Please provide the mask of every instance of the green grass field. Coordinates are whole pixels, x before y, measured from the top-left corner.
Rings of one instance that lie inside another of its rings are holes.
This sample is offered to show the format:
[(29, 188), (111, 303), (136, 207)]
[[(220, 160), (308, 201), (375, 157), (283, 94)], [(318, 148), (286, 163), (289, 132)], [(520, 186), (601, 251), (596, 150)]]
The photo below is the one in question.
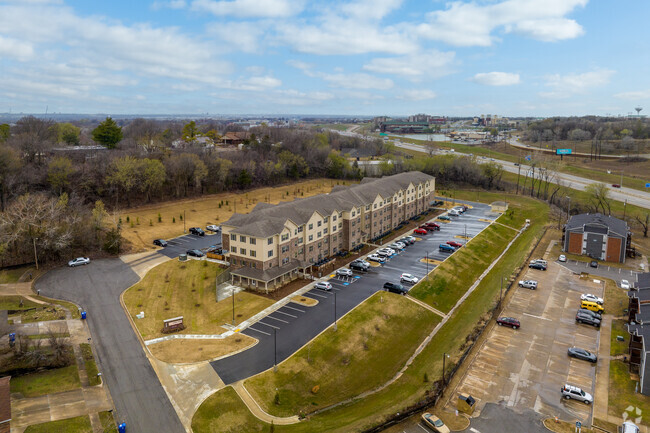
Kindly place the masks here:
[(606, 312), (615, 316), (616, 317), (624, 316), (624, 310), (628, 308), (629, 300), (626, 290), (619, 288), (615, 282), (609, 279), (604, 279), (606, 284), (605, 286), (604, 307)]
[[(626, 322), (623, 320), (613, 320), (612, 323), (611, 337), (610, 344), (610, 356), (623, 355), (628, 355), (628, 348), (630, 337), (630, 335), (626, 327)], [(624, 341), (618, 341), (616, 336), (620, 336), (624, 337)]]
[[(628, 364), (622, 362), (617, 360), (611, 360), (609, 368), (609, 381), (608, 410), (609, 414), (613, 416), (622, 417), (627, 408), (630, 406), (640, 409), (642, 414), (650, 413), (650, 397), (634, 392), (637, 382), (630, 379)], [(643, 416), (641, 423), (646, 426), (650, 425), (650, 420)], [(635, 415), (628, 413), (630, 417)]]
[[(0, 310), (25, 310), (39, 307), (39, 304), (31, 301), (21, 296), (0, 296)], [(21, 300), (23, 305), (20, 306)]]
[(112, 413), (107, 411), (99, 412), (99, 416), (101, 424), (103, 428), (103, 433), (117, 433), (118, 431), (114, 418)]
[[(234, 390), (230, 386), (216, 392), (204, 401), (193, 417), (191, 426), (194, 433), (211, 433), (268, 432), (271, 425), (261, 422), (257, 417), (253, 416)], [(275, 431), (280, 431), (277, 427)]]
[[(271, 370), (246, 381), (246, 387), (267, 412), (279, 416), (288, 416), (311, 412), (354, 396), (383, 384), (396, 374), (417, 347), (440, 320), (440, 317), (404, 297), (395, 294), (380, 292), (375, 294), (339, 321), (337, 332), (330, 328), (279, 366), (276, 374)], [(280, 397), (280, 404), (274, 404), (276, 389)], [(320, 388), (314, 393), (315, 385)], [(396, 349), (386, 350), (394, 345)]]
[(80, 347), (84, 361), (90, 387), (101, 384), (101, 378), (97, 376), (98, 370), (93, 354), (91, 345), (88, 343), (81, 343)]
[(47, 394), (72, 390), (80, 387), (81, 385), (76, 364), (71, 365), (71, 366), (18, 376), (12, 377), (10, 385), (12, 393), (20, 393), (25, 397), (35, 397)]
[(89, 433), (93, 431), (91, 426), (89, 416), (81, 416), (78, 417), (32, 425), (27, 427), (24, 433)]
[[(230, 298), (217, 303), (215, 293), (215, 279), (223, 270), (216, 264), (204, 261), (191, 260), (184, 262), (173, 260), (162, 264), (148, 272), (143, 280), (125, 292), (124, 299), (126, 306), (143, 338), (148, 339), (162, 336), (163, 320), (183, 315), (186, 329), (180, 333), (203, 334), (220, 334), (226, 331), (220, 326), (225, 323), (232, 323), (232, 304)], [(239, 323), (274, 303), (269, 299), (246, 292), (241, 292), (235, 295), (235, 308), (236, 322)], [(146, 314), (144, 319), (139, 319), (134, 316), (142, 311)]]
[(22, 266), (17, 268), (7, 269), (0, 270), (0, 284), (14, 283), (18, 282), (21, 276), (26, 272), (31, 271), (35, 274), (37, 272), (33, 266)]
[[(423, 383), (424, 372), (428, 375), (431, 381), (439, 380), (441, 374), (443, 353), (451, 354), (449, 365), (456, 361), (464, 349), (466, 338), (474, 329), (476, 325), (494, 306), (499, 295), (499, 281), (502, 275), (509, 275), (522, 264), (535, 241), (539, 238), (548, 219), (548, 207), (542, 204), (536, 211), (536, 216), (528, 230), (523, 233), (500, 262), (498, 266), (489, 273), (474, 291), (417, 357), (402, 376), (392, 384), (384, 389), (365, 398), (309, 417), (306, 421), (291, 426), (275, 426), (275, 431), (296, 433), (320, 431), (335, 432), (346, 432), (359, 431), (374, 426), (422, 398), (430, 385)], [(241, 401), (234, 402), (217, 393), (208, 399), (199, 409), (193, 419), (205, 422), (220, 412), (216, 409), (223, 401), (224, 405), (235, 405), (237, 413), (247, 410)], [(219, 427), (226, 431), (236, 431), (237, 425), (221, 415)], [(261, 429), (269, 426), (258, 422), (251, 425), (250, 430)], [(197, 423), (196, 433), (219, 431), (200, 428)]]

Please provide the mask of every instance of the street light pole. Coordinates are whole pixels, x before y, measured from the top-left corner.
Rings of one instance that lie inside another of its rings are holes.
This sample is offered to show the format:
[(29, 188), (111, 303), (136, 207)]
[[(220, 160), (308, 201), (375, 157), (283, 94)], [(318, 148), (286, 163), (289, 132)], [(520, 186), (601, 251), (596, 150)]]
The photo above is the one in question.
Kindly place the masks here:
[(37, 254), (36, 243), (37, 238), (33, 238), (34, 253), (35, 257), (35, 265), (37, 271), (39, 269), (38, 262)]
[(571, 198), (570, 196), (566, 196), (567, 200), (568, 198), (567, 216), (567, 224), (568, 224), (570, 216), (570, 206)]
[(334, 331), (337, 331), (337, 320), (336, 303), (336, 292), (334, 292), (334, 328), (333, 326)]
[(443, 365), (442, 374), (443, 386), (446, 386), (446, 373), (445, 375), (446, 367), (446, 358), (449, 358), (449, 355), (445, 353), (443, 353)]
[(428, 250), (426, 253), (426, 257), (425, 259), (427, 268), (427, 272), (426, 277), (427, 275), (427, 279), (428, 281), (429, 271), (429, 267), (428, 254)]
[(183, 212), (183, 216), (184, 230), (184, 235), (186, 232), (186, 222), (185, 209)]
[(232, 294), (232, 324), (235, 325), (235, 290), (234, 288), (231, 290)]
[(274, 330), (274, 372), (277, 372), (277, 328), (273, 328)]

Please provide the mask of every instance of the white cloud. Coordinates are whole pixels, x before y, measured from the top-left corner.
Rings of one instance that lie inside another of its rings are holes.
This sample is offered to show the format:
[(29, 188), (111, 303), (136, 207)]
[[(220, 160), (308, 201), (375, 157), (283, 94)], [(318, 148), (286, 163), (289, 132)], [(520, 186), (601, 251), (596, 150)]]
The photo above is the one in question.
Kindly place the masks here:
[(405, 90), (400, 92), (396, 97), (399, 99), (414, 101), (419, 101), (435, 99), (437, 97), (436, 93), (430, 90), (424, 89), (411, 89)]
[(386, 58), (376, 58), (365, 64), (362, 69), (379, 73), (402, 75), (416, 80), (426, 76), (426, 78), (438, 78), (451, 73), (451, 65), (455, 58), (455, 52), (440, 52), (436, 50), (400, 57)]
[(259, 76), (257, 77), (252, 77), (242, 81), (241, 83), (235, 85), (235, 87), (244, 90), (263, 90), (278, 87), (282, 85), (282, 81), (274, 77), (266, 76)]
[(219, 22), (210, 24), (208, 28), (208, 33), (217, 37), (226, 43), (223, 47), (231, 50), (240, 51), (248, 53), (255, 53), (260, 51), (259, 42), (266, 30), (266, 26), (258, 22)]
[(151, 5), (152, 9), (157, 10), (166, 8), (169, 9), (175, 9), (173, 10), (183, 9), (187, 7), (187, 2), (184, 0), (171, 0), (169, 1), (156, 1)]
[(360, 73), (356, 73), (348, 74), (341, 73), (337, 74), (323, 74), (322, 78), (329, 83), (333, 87), (337, 87), (349, 89), (388, 89), (393, 87), (393, 81), (389, 79), (376, 77), (368, 74)]
[(300, 1), (280, 0), (234, 0), (230, 1), (202, 0), (194, 0), (191, 5), (191, 9), (195, 11), (207, 12), (217, 16), (254, 17), (266, 17), (271, 18), (288, 17), (302, 12), (302, 5)]
[(520, 79), (519, 74), (514, 73), (500, 72), (490, 72), (488, 73), (477, 73), (471, 80), (479, 84), (487, 85), (492, 86), (506, 86), (518, 84), (520, 83)]
[(20, 60), (26, 60), (32, 57), (33, 53), (33, 47), (30, 43), (20, 40), (12, 38), (4, 37), (0, 34), (0, 57), (7, 57), (14, 58)]
[(546, 85), (553, 89), (548, 92), (540, 92), (540, 96), (548, 98), (553, 98), (560, 99), (565, 98), (573, 94), (583, 94), (593, 88), (601, 87), (609, 83), (610, 79), (616, 72), (612, 70), (600, 69), (598, 70), (575, 74), (568, 74), (564, 75), (556, 74), (550, 75), (546, 77)]
[(547, 41), (553, 41), (577, 37), (583, 33), (582, 27), (573, 20), (564, 17), (578, 7), (584, 7), (589, 0), (506, 0), (495, 3), (481, 4), (456, 1), (449, 3), (446, 10), (436, 11), (427, 14), (427, 22), (416, 26), (416, 33), (425, 38), (442, 41), (455, 46), (490, 46), (494, 41), (493, 31), (502, 28), (507, 32), (515, 32), (536, 39)]
[(361, 19), (366, 19), (379, 20), (385, 17), (389, 13), (401, 7), (403, 0), (358, 0), (342, 5), (341, 8), (343, 14)]
[(617, 98), (627, 100), (641, 100), (650, 99), (650, 90), (641, 90), (639, 91), (633, 91), (618, 93), (614, 95)]

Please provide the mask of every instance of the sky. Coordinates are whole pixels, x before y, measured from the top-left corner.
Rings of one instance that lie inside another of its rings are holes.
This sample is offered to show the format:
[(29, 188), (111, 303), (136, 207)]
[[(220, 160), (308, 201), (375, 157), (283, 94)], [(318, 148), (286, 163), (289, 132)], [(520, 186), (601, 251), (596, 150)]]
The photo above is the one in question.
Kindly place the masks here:
[(450, 116), (498, 115), (511, 116), (627, 115), (639, 106), (650, 112), (650, 56), (648, 52), (650, 4), (647, 0), (451, 0), (312, 0), (0, 0), (0, 113), (70, 113), (227, 115), (232, 114), (304, 114), (398, 116), (420, 113)]

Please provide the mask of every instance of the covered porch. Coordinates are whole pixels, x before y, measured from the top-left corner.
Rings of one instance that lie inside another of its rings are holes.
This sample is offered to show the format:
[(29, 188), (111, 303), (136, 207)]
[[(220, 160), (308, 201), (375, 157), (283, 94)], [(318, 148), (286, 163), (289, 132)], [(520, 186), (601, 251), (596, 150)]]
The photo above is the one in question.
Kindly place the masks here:
[(311, 263), (306, 263), (295, 259), (282, 266), (270, 268), (265, 270), (255, 268), (245, 267), (239, 268), (231, 271), (231, 284), (261, 292), (268, 293), (300, 277), (305, 277), (312, 265)]

